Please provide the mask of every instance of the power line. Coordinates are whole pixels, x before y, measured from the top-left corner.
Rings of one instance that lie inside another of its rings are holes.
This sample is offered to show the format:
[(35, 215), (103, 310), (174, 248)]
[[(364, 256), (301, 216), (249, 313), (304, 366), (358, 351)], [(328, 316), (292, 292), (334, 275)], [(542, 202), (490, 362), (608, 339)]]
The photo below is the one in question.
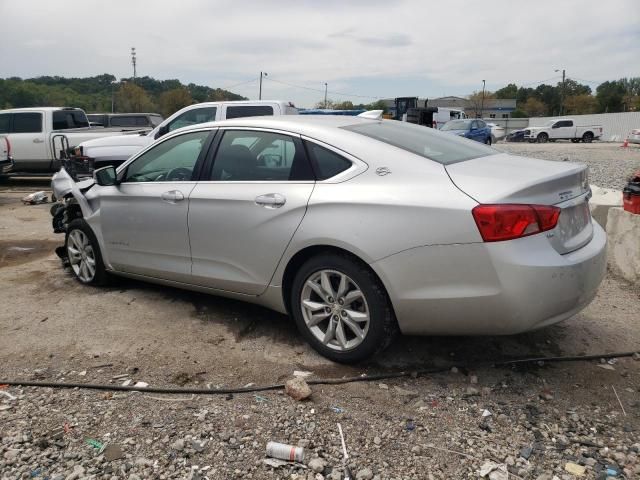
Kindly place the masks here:
[(541, 84), (548, 81), (560, 78), (562, 77), (558, 75), (559, 76), (556, 76), (543, 80), (529, 83), (520, 85), (520, 87), (526, 87), (532, 85)]
[[(323, 93), (326, 91), (323, 89), (319, 89), (290, 83), (274, 79), (270, 77), (265, 77), (265, 79), (271, 81), (292, 87), (294, 88), (298, 88), (318, 92)], [(371, 99), (379, 99), (383, 97), (380, 97), (363, 95), (346, 93), (342, 92), (328, 91), (327, 93), (335, 95), (350, 97), (364, 98)]]
[(246, 84), (252, 83), (256, 81), (256, 79), (253, 79), (249, 80), (241, 82), (221, 88), (222, 89), (227, 90), (231, 88), (232, 88)]

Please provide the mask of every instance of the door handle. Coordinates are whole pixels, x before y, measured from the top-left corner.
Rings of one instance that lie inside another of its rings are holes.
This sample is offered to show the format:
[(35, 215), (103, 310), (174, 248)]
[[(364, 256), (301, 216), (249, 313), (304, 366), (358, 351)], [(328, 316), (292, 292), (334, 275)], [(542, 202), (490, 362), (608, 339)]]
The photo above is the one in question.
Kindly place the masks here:
[(33, 138), (33, 143), (44, 143), (44, 140), (43, 139), (35, 138), (34, 140)]
[(163, 192), (161, 195), (161, 199), (166, 202), (171, 203), (173, 203), (184, 200), (184, 196), (181, 191), (177, 190), (173, 190), (171, 191)]
[(285, 205), (286, 199), (283, 195), (276, 193), (267, 194), (261, 195), (255, 198), (255, 203), (260, 206), (272, 209), (279, 208)]

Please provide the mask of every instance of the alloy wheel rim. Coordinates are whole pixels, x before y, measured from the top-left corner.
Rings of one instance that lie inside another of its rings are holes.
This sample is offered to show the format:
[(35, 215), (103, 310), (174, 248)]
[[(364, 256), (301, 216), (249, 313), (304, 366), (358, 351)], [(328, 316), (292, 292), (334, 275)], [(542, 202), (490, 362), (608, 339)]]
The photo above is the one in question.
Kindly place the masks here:
[(80, 230), (74, 230), (68, 235), (67, 246), (67, 251), (70, 264), (76, 276), (82, 281), (87, 283), (94, 279), (96, 264), (95, 253), (93, 248), (87, 235)]
[(370, 314), (365, 295), (353, 279), (339, 271), (326, 269), (315, 272), (307, 278), (302, 289), (300, 302), (304, 321), (307, 327), (317, 340), (330, 349), (338, 351), (347, 351), (356, 348), (363, 342), (367, 335), (370, 323)]

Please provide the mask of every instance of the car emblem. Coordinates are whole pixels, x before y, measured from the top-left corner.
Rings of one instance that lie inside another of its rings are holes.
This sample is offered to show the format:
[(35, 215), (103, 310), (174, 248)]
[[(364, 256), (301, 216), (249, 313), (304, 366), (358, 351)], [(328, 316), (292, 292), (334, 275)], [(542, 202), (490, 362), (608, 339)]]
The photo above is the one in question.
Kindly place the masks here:
[(385, 176), (391, 173), (391, 170), (387, 167), (380, 167), (375, 170), (375, 173), (380, 176)]

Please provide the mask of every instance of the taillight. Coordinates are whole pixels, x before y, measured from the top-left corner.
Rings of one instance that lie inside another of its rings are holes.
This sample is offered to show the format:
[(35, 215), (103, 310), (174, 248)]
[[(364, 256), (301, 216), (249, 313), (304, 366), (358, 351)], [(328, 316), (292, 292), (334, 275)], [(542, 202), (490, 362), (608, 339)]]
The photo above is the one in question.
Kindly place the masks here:
[(491, 205), (479, 205), (473, 208), (472, 214), (482, 237), (485, 242), (501, 241), (519, 238), (553, 229), (557, 224), (560, 214), (560, 208), (554, 206), (515, 204), (495, 204)]

